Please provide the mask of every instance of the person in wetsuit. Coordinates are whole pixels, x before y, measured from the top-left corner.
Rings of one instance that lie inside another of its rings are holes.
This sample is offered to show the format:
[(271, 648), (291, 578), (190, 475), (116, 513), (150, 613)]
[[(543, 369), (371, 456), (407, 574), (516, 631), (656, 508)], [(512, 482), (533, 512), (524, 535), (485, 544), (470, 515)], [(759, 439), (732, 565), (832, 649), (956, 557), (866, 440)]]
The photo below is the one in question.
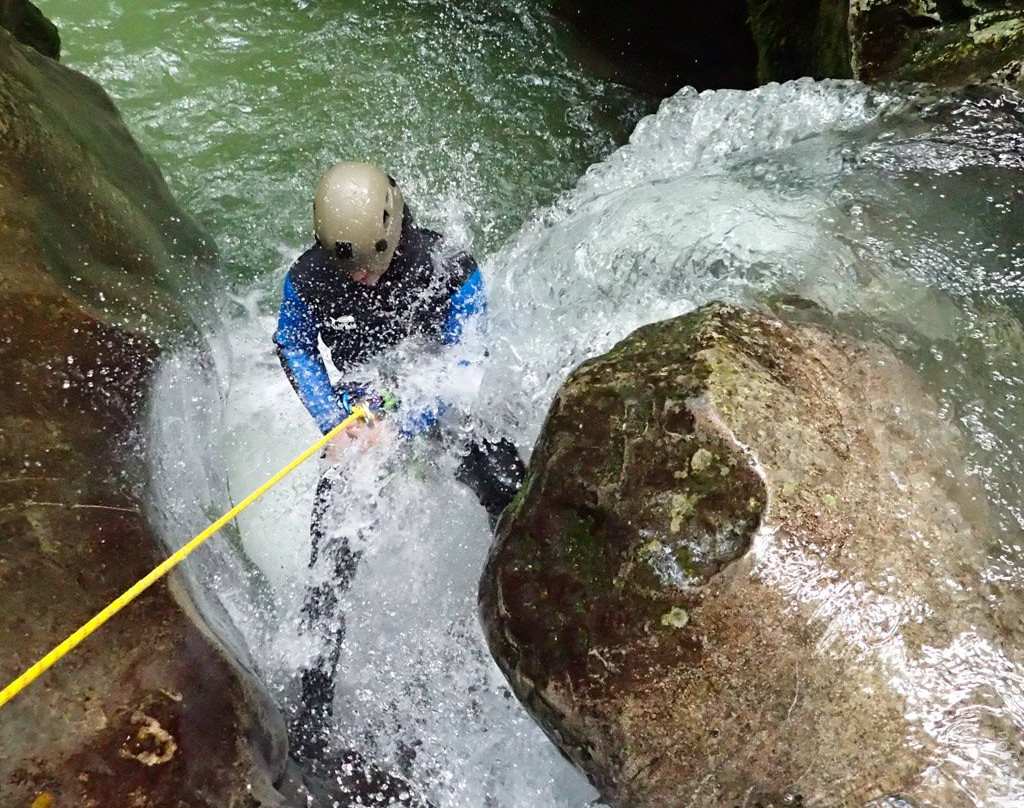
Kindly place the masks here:
[[(482, 315), (486, 305), (480, 268), (468, 253), (443, 254), (441, 234), (417, 226), (396, 181), (374, 164), (344, 161), (331, 167), (320, 181), (314, 196), (315, 243), (297, 258), (287, 273), (274, 340), (282, 367), (300, 399), (324, 435), (348, 417), (355, 403), (368, 403), (377, 410), (394, 409), (394, 402), (386, 394), (349, 382), (332, 385), (317, 340), (322, 340), (336, 369), (343, 375), (413, 335), (447, 345), (458, 343), (469, 318)], [(323, 521), (331, 500), (332, 479), (325, 475), (319, 484), (313, 511), (311, 567), (321, 551), (333, 554), (334, 580), (311, 590), (303, 611), (310, 629), (336, 622), (342, 629), (329, 643), (328, 655), (302, 674), (303, 722), (322, 725), (330, 715), (334, 674), (344, 630), (343, 618), (336, 615), (337, 595), (351, 583), (358, 557), (344, 540), (329, 550), (323, 547)], [(516, 493), (525, 473), (523, 464), (512, 441), (476, 439), (464, 446), (456, 478), (469, 486), (488, 513), (492, 526)], [(403, 435), (416, 434), (434, 425), (438, 408), (403, 414), (400, 406), (387, 418), (398, 417)], [(360, 424), (336, 440), (343, 445), (366, 435), (373, 424)], [(301, 745), (317, 734), (307, 728), (298, 739)]]

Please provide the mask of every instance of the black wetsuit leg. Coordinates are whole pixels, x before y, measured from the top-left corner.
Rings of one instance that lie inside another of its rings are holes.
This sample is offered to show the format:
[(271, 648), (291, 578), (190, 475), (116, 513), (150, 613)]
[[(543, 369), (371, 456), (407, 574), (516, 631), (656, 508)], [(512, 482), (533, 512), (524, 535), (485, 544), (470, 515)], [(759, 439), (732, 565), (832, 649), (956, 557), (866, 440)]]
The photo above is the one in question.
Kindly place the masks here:
[(470, 442), (456, 472), (456, 479), (469, 487), (487, 512), (493, 530), (500, 515), (516, 495), (525, 477), (525, 466), (515, 446), (510, 440), (503, 438), (495, 442), (485, 439), (475, 439)]
[[(330, 554), (332, 573), (328, 580), (309, 588), (303, 605), (301, 631), (317, 636), (321, 652), (311, 665), (301, 672), (301, 701), (291, 724), (291, 743), (296, 755), (305, 758), (319, 758), (327, 753), (327, 728), (333, 714), (336, 669), (345, 635), (345, 616), (339, 607), (340, 599), (351, 586), (361, 553), (352, 550), (347, 536), (326, 536), (326, 518), (333, 504), (339, 481), (330, 475), (323, 475), (318, 483), (311, 519), (311, 548), (310, 569), (317, 564), (322, 554)], [(500, 515), (517, 493), (525, 475), (525, 467), (514, 444), (505, 438), (497, 441), (474, 439), (467, 446), (456, 472), (456, 479), (469, 487), (486, 510), (493, 530)]]
[(335, 673), (345, 635), (345, 615), (339, 610), (339, 598), (351, 585), (361, 553), (352, 551), (347, 537), (332, 537), (329, 547), (325, 539), (325, 517), (333, 501), (338, 480), (324, 474), (318, 483), (311, 520), (311, 557), (308, 567), (313, 568), (322, 553), (330, 553), (332, 568), (330, 579), (308, 589), (302, 609), (301, 632), (317, 636), (321, 651), (310, 667), (302, 669), (300, 704), (292, 723), (291, 741), (294, 752), (300, 757), (313, 758), (322, 756), (325, 751), (327, 726), (333, 714), (334, 687)]
[(430, 803), (416, 793), (417, 789), (408, 780), (369, 761), (356, 751), (330, 745), (328, 729), (333, 713), (335, 674), (345, 634), (345, 616), (340, 609), (340, 598), (351, 586), (361, 553), (352, 550), (347, 537), (327, 536), (328, 517), (341, 481), (329, 475), (323, 475), (318, 485), (311, 520), (311, 569), (325, 553), (332, 566), (330, 579), (309, 589), (303, 607), (302, 631), (319, 635), (322, 653), (301, 676), (301, 703), (289, 727), (290, 751), (302, 769), (304, 789), (298, 796), (304, 805), (315, 796), (317, 804), (343, 806), (390, 806), (412, 808), (431, 808)]

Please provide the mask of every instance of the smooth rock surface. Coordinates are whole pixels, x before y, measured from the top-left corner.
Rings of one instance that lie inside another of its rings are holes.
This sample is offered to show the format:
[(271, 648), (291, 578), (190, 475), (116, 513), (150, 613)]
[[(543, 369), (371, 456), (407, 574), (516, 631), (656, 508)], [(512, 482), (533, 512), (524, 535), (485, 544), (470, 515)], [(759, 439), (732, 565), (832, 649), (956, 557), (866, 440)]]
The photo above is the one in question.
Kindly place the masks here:
[(0, 26), (8, 31), (19, 41), (35, 49), (45, 56), (58, 61), (60, 53), (60, 37), (56, 26), (41, 13), (37, 6), (27, 0), (0, 0)]

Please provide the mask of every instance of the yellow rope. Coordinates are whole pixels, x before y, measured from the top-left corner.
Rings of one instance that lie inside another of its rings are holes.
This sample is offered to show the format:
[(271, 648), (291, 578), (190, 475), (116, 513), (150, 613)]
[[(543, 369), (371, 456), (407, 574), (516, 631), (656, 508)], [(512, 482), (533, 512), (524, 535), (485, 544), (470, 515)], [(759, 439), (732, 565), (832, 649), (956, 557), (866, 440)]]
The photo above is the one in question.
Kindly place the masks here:
[(0, 693), (0, 708), (96, 630), (196, 549), (207, 539), (235, 517), (322, 447), (342, 430), (360, 417), (366, 421), (370, 416), (362, 406), (353, 407), (352, 414), (313, 444), (249, 495), (132, 586), (7, 686)]

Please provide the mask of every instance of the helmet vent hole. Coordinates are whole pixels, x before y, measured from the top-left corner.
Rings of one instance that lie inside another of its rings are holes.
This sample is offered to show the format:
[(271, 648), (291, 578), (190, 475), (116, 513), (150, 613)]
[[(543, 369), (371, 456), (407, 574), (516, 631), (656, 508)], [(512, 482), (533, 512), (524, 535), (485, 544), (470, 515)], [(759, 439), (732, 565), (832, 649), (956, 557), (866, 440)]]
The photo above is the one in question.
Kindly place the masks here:
[(394, 178), (389, 175), (388, 174), (387, 178), (391, 187), (393, 188), (397, 186), (397, 184)]
[(353, 256), (353, 246), (351, 242), (339, 242), (341, 241), (335, 243), (335, 252), (338, 258), (342, 260), (350, 260)]
[(385, 229), (388, 227), (389, 221), (391, 217), (388, 211), (384, 209), (382, 220), (383, 226)]
[(374, 245), (374, 249), (379, 253), (384, 252), (388, 247), (388, 241), (385, 239), (379, 239)]

